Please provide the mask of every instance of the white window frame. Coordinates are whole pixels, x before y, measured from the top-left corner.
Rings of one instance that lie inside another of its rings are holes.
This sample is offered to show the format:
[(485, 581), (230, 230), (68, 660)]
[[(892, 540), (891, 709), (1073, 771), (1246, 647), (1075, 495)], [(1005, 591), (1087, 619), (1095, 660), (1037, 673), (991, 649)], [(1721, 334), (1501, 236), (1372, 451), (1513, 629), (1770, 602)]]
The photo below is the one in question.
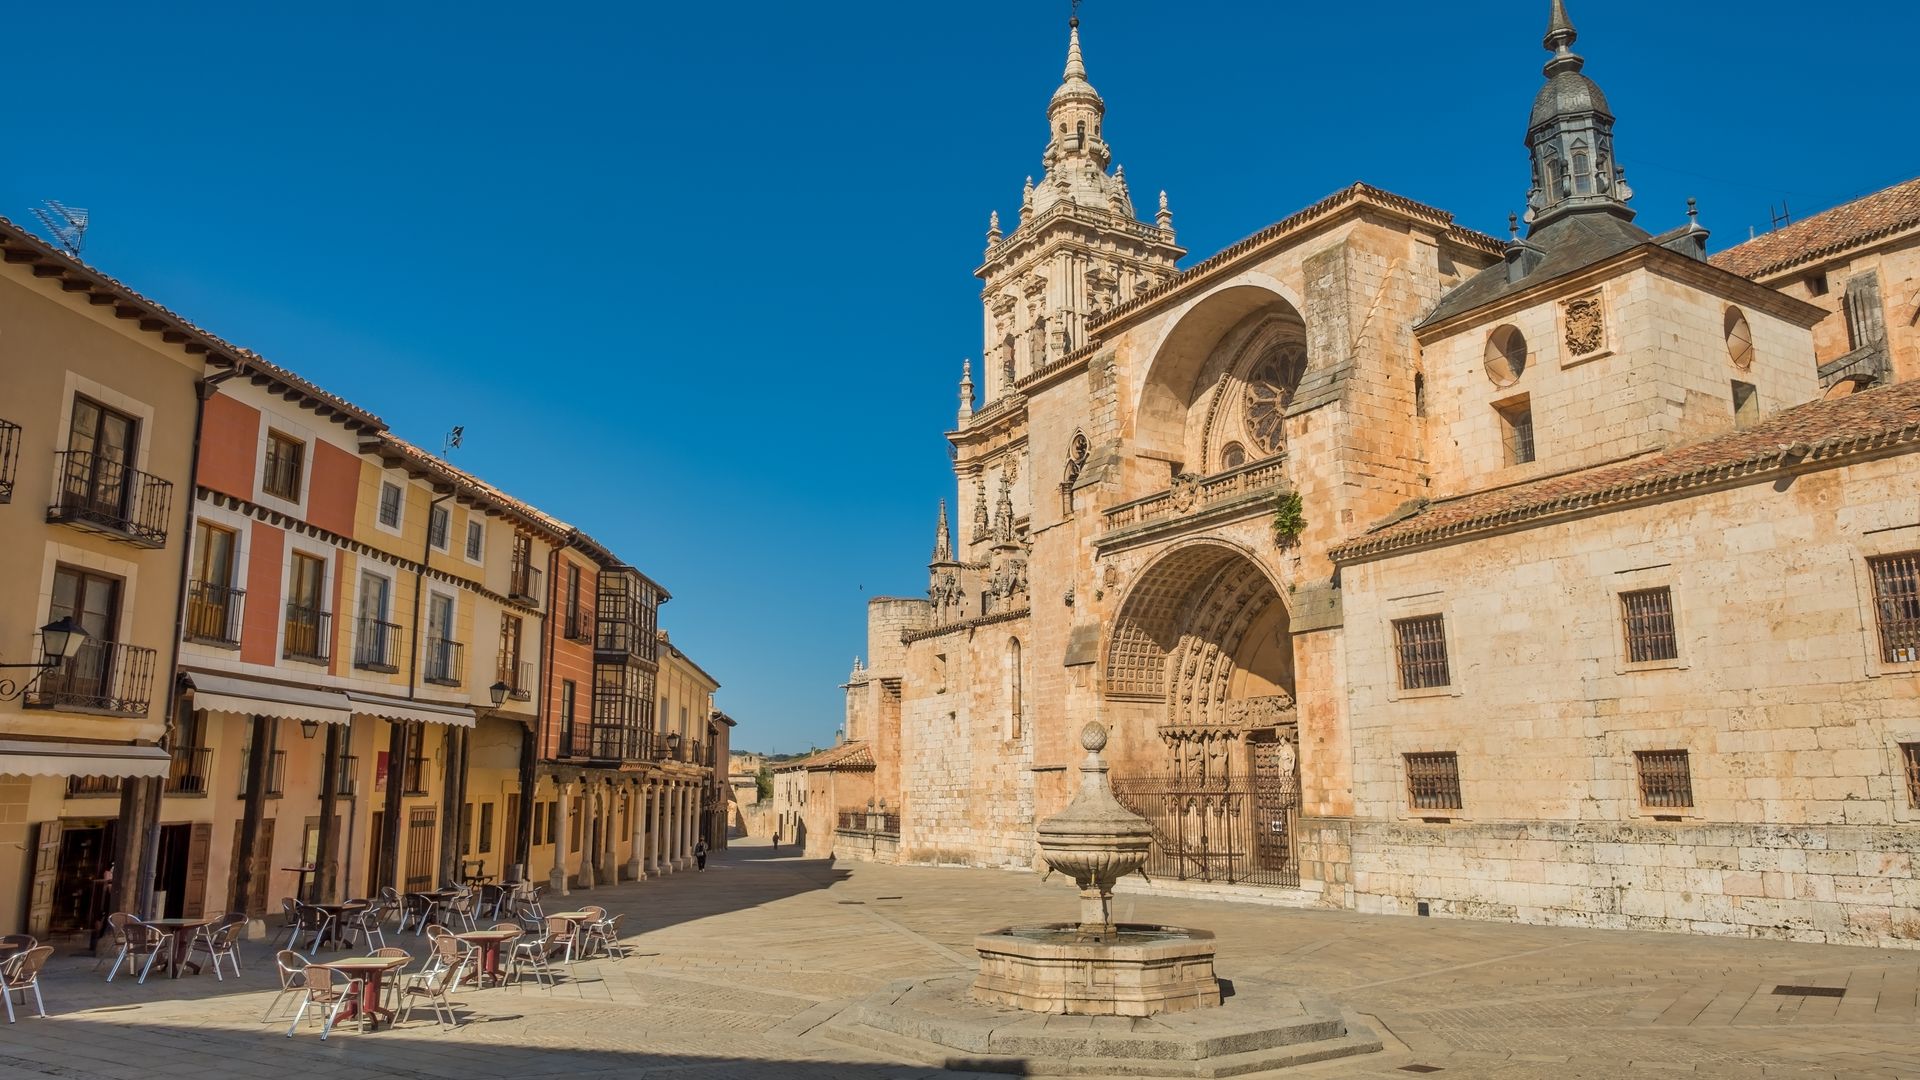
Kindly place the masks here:
[[(1465, 691), (1466, 673), (1455, 637), (1455, 620), (1443, 591), (1431, 592), (1387, 600), (1378, 621), (1385, 660), (1384, 677), (1388, 701), (1414, 700), (1426, 698), (1461, 697)], [(1435, 615), (1441, 617), (1448, 667), (1449, 681), (1447, 685), (1408, 690), (1402, 687), (1395, 623)]]
[[(434, 502), (429, 505), (426, 527), (429, 547), (433, 550), (444, 554), (451, 552), (451, 540), (453, 533), (453, 514), (451, 505), (446, 502)], [(444, 515), (447, 524), (442, 536), (444, 542), (439, 544), (433, 543), (433, 522), (436, 514)]]
[[(403, 535), (406, 522), (409, 483), (404, 479), (396, 479), (389, 475), (382, 474), (376, 494), (373, 519), (374, 527), (380, 531), (396, 536)], [(384, 493), (388, 486), (392, 486), (399, 491), (400, 495), (395, 523), (390, 526), (381, 521), (381, 509), (384, 499)]]
[[(465, 518), (466, 534), (462, 549), (465, 560), (472, 565), (484, 565), (487, 545), (486, 540), (486, 521), (485, 516), (469, 512)], [(478, 555), (474, 554), (472, 542), (476, 535), (480, 542)]]
[[(319, 433), (301, 423), (297, 419), (262, 410), (260, 414), (252, 470), (252, 487), (255, 502), (264, 507), (304, 518), (310, 497), (316, 445), (320, 442)], [(271, 434), (276, 433), (302, 443), (302, 453), (299, 498), (291, 501), (269, 493), (264, 488), (267, 451)]]

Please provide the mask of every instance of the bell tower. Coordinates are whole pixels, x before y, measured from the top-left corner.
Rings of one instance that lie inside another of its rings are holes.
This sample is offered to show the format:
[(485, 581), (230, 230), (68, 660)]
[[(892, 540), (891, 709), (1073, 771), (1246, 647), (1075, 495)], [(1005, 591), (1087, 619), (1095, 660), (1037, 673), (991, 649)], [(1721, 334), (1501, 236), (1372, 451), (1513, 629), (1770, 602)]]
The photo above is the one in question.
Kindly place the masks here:
[(975, 272), (982, 282), (984, 342), (981, 378), (983, 408), (1012, 392), (1016, 382), (1085, 344), (1088, 325), (1130, 298), (1172, 277), (1184, 249), (1177, 246), (1164, 191), (1160, 196), (1158, 217), (1151, 223), (1138, 220), (1122, 167), (1112, 166), (1112, 151), (1104, 137), (1105, 102), (1089, 81), (1076, 17), (1071, 20), (1066, 66), (1047, 108), (1048, 135), (1040, 180), (1026, 180), (1017, 226), (1003, 236), (997, 211), (991, 216), (984, 262)]

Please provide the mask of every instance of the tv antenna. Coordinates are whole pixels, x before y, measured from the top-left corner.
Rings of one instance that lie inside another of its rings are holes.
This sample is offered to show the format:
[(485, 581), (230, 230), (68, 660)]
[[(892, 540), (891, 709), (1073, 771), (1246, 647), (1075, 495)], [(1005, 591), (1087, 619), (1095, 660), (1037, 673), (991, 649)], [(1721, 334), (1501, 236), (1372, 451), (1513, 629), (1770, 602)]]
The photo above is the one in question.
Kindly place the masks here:
[(1791, 212), (1787, 202), (1784, 198), (1782, 202), (1776, 209), (1770, 202), (1770, 213), (1772, 220), (1772, 229), (1777, 230), (1784, 226), (1792, 224)]
[(455, 426), (444, 436), (442, 458), (448, 458), (452, 451), (461, 447), (464, 436), (464, 426)]
[(80, 259), (85, 235), (88, 225), (88, 210), (81, 208), (70, 208), (55, 200), (45, 200), (44, 207), (35, 207), (32, 211), (51, 235), (55, 245), (71, 258)]

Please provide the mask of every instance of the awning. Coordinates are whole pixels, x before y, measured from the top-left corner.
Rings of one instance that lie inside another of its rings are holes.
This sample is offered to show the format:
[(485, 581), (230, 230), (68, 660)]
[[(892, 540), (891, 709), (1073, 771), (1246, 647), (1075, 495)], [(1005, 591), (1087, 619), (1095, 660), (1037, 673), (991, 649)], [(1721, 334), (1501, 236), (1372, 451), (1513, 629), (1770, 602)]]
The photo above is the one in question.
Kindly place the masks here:
[(475, 727), (475, 714), (472, 708), (350, 691), (346, 694), (353, 712), (390, 720), (451, 725), (461, 727)]
[(26, 740), (0, 740), (0, 775), (22, 776), (105, 777), (163, 777), (169, 774), (171, 758), (166, 750), (151, 746), (49, 742)]
[(190, 671), (185, 674), (193, 691), (193, 704), (196, 709), (280, 718), (303, 722), (347, 724), (351, 717), (351, 706), (345, 693), (308, 687), (296, 686)]

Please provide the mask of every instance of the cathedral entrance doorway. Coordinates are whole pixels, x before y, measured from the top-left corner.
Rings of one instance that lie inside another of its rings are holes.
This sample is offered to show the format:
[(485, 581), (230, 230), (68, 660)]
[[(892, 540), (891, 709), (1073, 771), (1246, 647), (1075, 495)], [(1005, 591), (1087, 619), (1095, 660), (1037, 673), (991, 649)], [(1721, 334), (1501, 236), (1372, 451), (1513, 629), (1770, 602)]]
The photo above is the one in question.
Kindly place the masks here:
[(1154, 842), (1147, 872), (1163, 879), (1297, 887), (1300, 878), (1294, 842), (1299, 787), (1294, 672), (1287, 609), (1273, 580), (1249, 552), (1221, 540), (1183, 544), (1148, 567), (1127, 597), (1108, 639), (1104, 693), (1113, 726), (1134, 734), (1132, 752), (1116, 756), (1114, 785), (1119, 798), (1153, 825)]

